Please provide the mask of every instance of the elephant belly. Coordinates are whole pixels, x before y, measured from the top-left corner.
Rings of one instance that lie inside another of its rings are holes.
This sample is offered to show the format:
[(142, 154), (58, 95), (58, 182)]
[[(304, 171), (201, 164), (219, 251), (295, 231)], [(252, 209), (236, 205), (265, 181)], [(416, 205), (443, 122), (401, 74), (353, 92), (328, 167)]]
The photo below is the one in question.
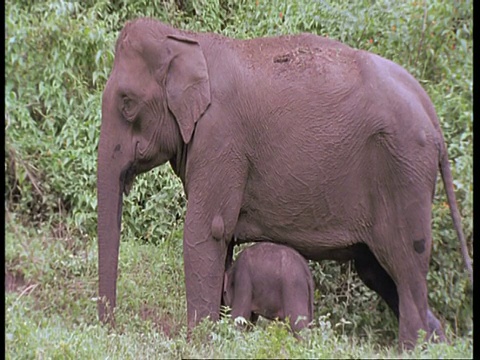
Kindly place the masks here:
[(315, 184), (300, 181), (285, 174), (283, 178), (279, 177), (278, 183), (270, 181), (268, 187), (251, 184), (247, 189), (234, 234), (238, 242), (261, 241), (270, 241), (289, 245), (309, 258), (322, 259), (327, 258), (340, 260), (349, 254), (343, 255), (339, 250), (348, 248), (352, 245), (361, 242), (367, 242), (370, 234), (370, 227), (372, 223), (372, 203), (368, 183), (369, 179), (365, 176), (361, 177), (355, 174), (327, 183), (322, 184), (320, 180)]
[(307, 227), (303, 228), (291, 225), (286, 227), (281, 225), (268, 227), (261, 223), (261, 216), (254, 218), (243, 213), (240, 217), (234, 232), (234, 237), (238, 243), (267, 241), (277, 243), (286, 244), (300, 252), (305, 258), (313, 260), (322, 260), (326, 259), (342, 261), (352, 259), (356, 244), (364, 242), (368, 242), (369, 232), (354, 229), (350, 230), (345, 227), (333, 227), (324, 226), (317, 228)]

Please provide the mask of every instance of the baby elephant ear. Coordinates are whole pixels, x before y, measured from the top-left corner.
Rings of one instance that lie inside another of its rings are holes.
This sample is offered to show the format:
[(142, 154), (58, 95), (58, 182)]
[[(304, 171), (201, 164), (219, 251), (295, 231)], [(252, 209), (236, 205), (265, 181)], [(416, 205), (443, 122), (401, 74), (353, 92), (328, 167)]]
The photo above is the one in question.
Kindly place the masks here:
[(196, 122), (202, 115), (205, 111), (210, 103), (210, 87), (208, 71), (206, 61), (202, 50), (199, 44), (195, 40), (179, 36), (169, 35), (166, 41), (167, 51), (172, 55), (168, 70), (166, 82), (167, 103), (170, 110), (176, 118), (183, 140), (186, 144), (190, 142)]

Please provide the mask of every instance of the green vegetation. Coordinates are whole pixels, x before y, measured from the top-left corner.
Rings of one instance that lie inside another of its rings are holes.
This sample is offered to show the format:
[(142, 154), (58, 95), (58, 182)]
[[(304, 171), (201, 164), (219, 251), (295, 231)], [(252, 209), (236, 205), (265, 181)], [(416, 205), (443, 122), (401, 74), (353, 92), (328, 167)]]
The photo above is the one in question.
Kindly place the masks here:
[[(457, 197), (469, 246), (473, 246), (473, 113), (472, 109), (473, 67), (472, 2), (414, 1), (367, 0), (350, 2), (325, 1), (205, 0), (164, 0), (155, 4), (148, 1), (71, 1), (6, 1), (5, 70), (5, 205), (6, 217), (5, 268), (7, 292), (5, 296), (6, 327), (5, 350), (7, 358), (87, 358), (129, 358), (231, 357), (270, 358), (397, 357), (397, 321), (383, 302), (363, 285), (349, 263), (311, 263), (316, 285), (316, 328), (304, 332), (304, 342), (298, 343), (281, 323), (262, 322), (251, 332), (242, 332), (234, 328), (228, 317), (217, 323), (203, 322), (193, 333), (189, 342), (186, 337), (186, 307), (183, 281), (182, 230), (186, 202), (181, 184), (167, 165), (138, 177), (130, 194), (124, 201), (122, 236), (119, 265), (117, 328), (110, 331), (98, 323), (95, 299), (97, 288), (96, 201), (96, 153), (101, 117), (101, 95), (112, 65), (115, 40), (125, 21), (140, 16), (151, 16), (183, 29), (215, 32), (238, 38), (305, 32), (311, 32), (343, 41), (357, 48), (369, 50), (401, 64), (421, 82), (434, 102), (449, 150)], [(473, 357), (472, 293), (440, 180), (434, 202), (433, 222), (434, 244), (428, 281), (430, 305), (442, 321), (453, 344), (423, 345), (404, 358)]]

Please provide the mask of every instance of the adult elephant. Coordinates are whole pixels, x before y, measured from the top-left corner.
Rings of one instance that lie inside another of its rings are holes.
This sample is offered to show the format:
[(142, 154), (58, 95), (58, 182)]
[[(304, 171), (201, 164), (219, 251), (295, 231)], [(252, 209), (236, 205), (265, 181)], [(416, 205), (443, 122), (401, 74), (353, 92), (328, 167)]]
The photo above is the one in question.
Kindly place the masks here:
[[(116, 304), (116, 282), (123, 193), (128, 194), (135, 176), (168, 161), (183, 183), (188, 200), (183, 241), (188, 319), (189, 328), (205, 317), (218, 318), (227, 246), (233, 237), (241, 242), (265, 240), (287, 244), (312, 260), (350, 258), (357, 260), (366, 283), (383, 296), (398, 315), (400, 345), (412, 347), (421, 328), (430, 332), (426, 278), (432, 242), (431, 213), (437, 172), (440, 167), (454, 221), (467, 266), (471, 268), (452, 185), (452, 178), (443, 137), (433, 105), (419, 83), (399, 65), (368, 52), (356, 50), (336, 41), (310, 34), (243, 40), (236, 40), (213, 34), (180, 31), (155, 20), (142, 18), (126, 24), (117, 39), (114, 64), (103, 95), (101, 132), (98, 155), (99, 316), (102, 321), (113, 321), (113, 310)], [(376, 264), (371, 266), (359, 255), (366, 249)]]

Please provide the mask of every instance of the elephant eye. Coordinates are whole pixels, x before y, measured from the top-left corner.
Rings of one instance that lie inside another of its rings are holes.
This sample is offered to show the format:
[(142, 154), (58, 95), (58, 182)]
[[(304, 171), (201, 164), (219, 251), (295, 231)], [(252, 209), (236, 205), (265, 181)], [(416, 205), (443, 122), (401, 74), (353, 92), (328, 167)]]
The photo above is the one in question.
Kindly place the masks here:
[(127, 97), (123, 97), (122, 111), (123, 115), (127, 121), (132, 122), (133, 122), (135, 115), (134, 108), (134, 104), (133, 100), (132, 100)]

